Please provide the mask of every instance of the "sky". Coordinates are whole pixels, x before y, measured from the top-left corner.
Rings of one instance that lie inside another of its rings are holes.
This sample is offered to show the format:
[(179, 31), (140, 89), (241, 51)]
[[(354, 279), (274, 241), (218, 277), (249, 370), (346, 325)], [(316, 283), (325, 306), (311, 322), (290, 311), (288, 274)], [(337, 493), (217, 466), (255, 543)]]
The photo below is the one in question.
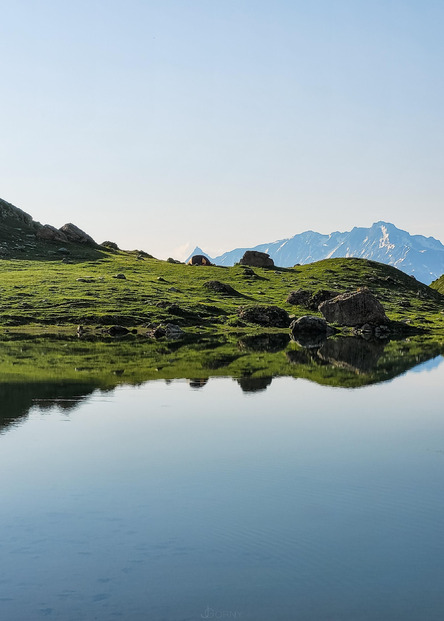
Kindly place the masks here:
[(444, 2), (438, 0), (75, 0), (0, 0), (0, 197), (30, 213), (36, 220), (59, 227), (71, 221), (101, 242), (109, 239), (125, 249), (142, 249), (160, 258), (184, 258), (197, 244), (213, 256), (224, 251), (286, 238), (309, 229), (325, 233), (386, 220), (409, 232), (444, 239), (444, 83), (441, 76), (444, 59)]

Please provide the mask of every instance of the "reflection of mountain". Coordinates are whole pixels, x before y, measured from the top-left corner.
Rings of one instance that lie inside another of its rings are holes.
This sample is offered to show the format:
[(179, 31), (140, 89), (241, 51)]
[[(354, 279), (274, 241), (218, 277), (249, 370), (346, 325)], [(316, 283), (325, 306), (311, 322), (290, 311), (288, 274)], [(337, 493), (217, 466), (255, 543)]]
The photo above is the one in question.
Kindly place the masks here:
[(53, 383), (24, 383), (0, 384), (0, 400), (1, 404), (0, 419), (0, 434), (3, 428), (26, 416), (32, 407), (37, 407), (43, 410), (49, 409), (56, 406), (65, 410), (73, 410), (81, 402), (95, 390), (95, 386), (83, 383), (77, 384), (65, 384), (61, 382), (55, 382)]

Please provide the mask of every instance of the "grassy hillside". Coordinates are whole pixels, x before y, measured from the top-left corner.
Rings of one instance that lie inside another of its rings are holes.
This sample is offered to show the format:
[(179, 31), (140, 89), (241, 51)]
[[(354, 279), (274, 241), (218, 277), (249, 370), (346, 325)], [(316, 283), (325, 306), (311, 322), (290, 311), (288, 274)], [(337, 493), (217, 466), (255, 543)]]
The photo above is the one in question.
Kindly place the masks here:
[(441, 276), (441, 277), (436, 280), (432, 283), (431, 283), (430, 287), (434, 289), (444, 295), (444, 275)]
[[(194, 334), (202, 332), (222, 333), (235, 329), (253, 328), (239, 320), (237, 310), (240, 306), (260, 304), (278, 306), (297, 316), (308, 313), (319, 314), (317, 310), (286, 304), (286, 298), (293, 289), (305, 289), (314, 294), (322, 290), (330, 290), (341, 293), (366, 286), (379, 298), (391, 320), (408, 322), (416, 326), (436, 330), (444, 330), (444, 296), (392, 267), (362, 259), (331, 259), (292, 268), (254, 268), (254, 276), (242, 267), (191, 266), (142, 257), (136, 253), (115, 252), (99, 250), (99, 258), (92, 260), (73, 260), (72, 264), (57, 260), (0, 260), (0, 327), (58, 326), (59, 331), (72, 330), (75, 325), (80, 324), (96, 329), (114, 324), (120, 324), (141, 329), (165, 322), (175, 323)], [(235, 291), (229, 296), (207, 288), (205, 282), (216, 280), (230, 285)], [(115, 278), (119, 274), (125, 278)]]

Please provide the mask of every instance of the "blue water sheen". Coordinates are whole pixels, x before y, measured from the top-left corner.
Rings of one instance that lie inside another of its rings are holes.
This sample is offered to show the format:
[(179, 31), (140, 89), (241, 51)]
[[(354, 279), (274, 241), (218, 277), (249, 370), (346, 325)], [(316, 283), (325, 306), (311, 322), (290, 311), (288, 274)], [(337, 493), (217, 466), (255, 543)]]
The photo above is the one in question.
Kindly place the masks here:
[(233, 618), (259, 621), (300, 619), (304, 621), (442, 620), (444, 605), (444, 429), (443, 402), (444, 368), (441, 364), (421, 373), (408, 373), (391, 382), (355, 390), (325, 388), (303, 380), (275, 379), (264, 392), (243, 394), (235, 380), (214, 379), (201, 389), (192, 389), (186, 381), (148, 383), (137, 388), (121, 387), (110, 393), (97, 392), (70, 411), (57, 406), (43, 412), (36, 406), (22, 423), (0, 435), (1, 498), (0, 517), (0, 618), (14, 621), (46, 619), (81, 621), (119, 619), (127, 621)]

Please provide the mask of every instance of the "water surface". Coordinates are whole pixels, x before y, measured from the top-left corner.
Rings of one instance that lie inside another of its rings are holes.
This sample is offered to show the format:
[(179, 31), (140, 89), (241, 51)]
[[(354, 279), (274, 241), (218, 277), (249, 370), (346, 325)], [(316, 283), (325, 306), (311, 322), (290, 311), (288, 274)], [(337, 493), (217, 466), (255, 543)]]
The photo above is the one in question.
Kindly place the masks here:
[(30, 408), (4, 428), (0, 438), (1, 498), (0, 515), (0, 618), (14, 621), (48, 619), (80, 621), (119, 619), (127, 621), (234, 618), (258, 621), (282, 620), (327, 621), (421, 620), (442, 621), (444, 608), (444, 475), (443, 358), (438, 357), (392, 381), (351, 390), (321, 386), (303, 379), (275, 378), (249, 385), (230, 378), (149, 382), (136, 387), (121, 386), (109, 392), (96, 390), (77, 399), (74, 392), (60, 389), (61, 400), (37, 393)]

